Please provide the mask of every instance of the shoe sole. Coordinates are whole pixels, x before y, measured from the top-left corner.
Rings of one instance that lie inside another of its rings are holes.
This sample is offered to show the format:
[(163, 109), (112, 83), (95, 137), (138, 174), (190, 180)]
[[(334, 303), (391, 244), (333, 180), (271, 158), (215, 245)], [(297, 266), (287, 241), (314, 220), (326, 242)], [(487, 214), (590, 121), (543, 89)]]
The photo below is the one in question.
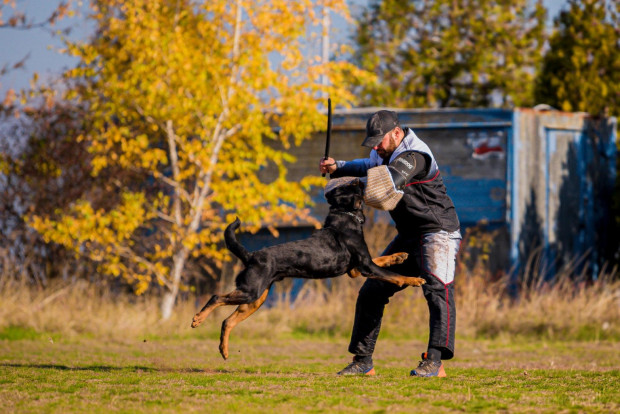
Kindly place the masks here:
[(447, 376), (444, 369), (443, 364), (442, 364), (437, 372), (438, 373), (426, 375), (418, 375), (416, 371), (414, 370), (411, 371), (410, 376), (421, 377), (427, 378), (432, 377), (434, 377), (443, 378)]
[(376, 374), (375, 370), (373, 367), (372, 369), (364, 373), (337, 373), (337, 375), (342, 376), (375, 376)]

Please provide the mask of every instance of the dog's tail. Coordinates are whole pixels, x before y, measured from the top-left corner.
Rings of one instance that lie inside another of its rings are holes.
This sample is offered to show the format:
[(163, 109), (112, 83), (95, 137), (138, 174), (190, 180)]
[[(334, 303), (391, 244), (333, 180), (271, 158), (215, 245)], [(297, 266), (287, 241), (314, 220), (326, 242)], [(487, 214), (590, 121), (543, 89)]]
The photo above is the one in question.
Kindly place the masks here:
[(235, 231), (240, 227), (240, 221), (238, 216), (235, 221), (228, 225), (225, 231), (224, 236), (227, 248), (247, 266), (251, 256), (250, 252), (246, 250), (244, 246), (236, 240)]

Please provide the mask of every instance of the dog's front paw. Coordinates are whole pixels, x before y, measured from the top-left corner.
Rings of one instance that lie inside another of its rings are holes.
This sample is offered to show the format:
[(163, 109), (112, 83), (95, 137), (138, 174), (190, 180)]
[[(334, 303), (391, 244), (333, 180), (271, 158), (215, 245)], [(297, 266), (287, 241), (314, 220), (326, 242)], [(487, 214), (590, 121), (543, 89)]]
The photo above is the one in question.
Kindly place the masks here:
[(200, 316), (200, 312), (193, 317), (193, 319), (191, 325), (192, 328), (195, 328), (199, 326), (204, 320), (205, 319)]
[(408, 253), (402, 252), (397, 253), (393, 254), (389, 257), (391, 258), (389, 265), (394, 265), (403, 263), (408, 257)]
[(424, 279), (423, 278), (415, 277), (406, 277), (406, 282), (404, 283), (408, 286), (420, 286), (426, 283)]

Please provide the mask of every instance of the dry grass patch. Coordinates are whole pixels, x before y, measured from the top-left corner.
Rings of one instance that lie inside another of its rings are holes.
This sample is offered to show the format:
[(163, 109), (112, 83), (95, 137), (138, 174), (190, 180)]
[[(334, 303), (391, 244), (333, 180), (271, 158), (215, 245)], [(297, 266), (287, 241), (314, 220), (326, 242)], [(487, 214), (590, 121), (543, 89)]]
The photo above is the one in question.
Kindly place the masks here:
[[(0, 283), (0, 339), (12, 337), (30, 339), (40, 334), (53, 338), (55, 334), (67, 338), (89, 336), (120, 341), (170, 337), (218, 338), (221, 321), (233, 311), (234, 307), (219, 307), (196, 331), (189, 328), (192, 316), (205, 302), (206, 298), (179, 301), (172, 319), (160, 320), (159, 298), (152, 296), (137, 297), (130, 294), (112, 294), (106, 287), (81, 281), (55, 284), (45, 289), (39, 289), (4, 277)], [(519, 297), (513, 297), (506, 292), (507, 281), (490, 282), (480, 275), (460, 273), (457, 277), (457, 336), (466, 338), (517, 337), (521, 336), (554, 340), (620, 340), (620, 281), (605, 276), (589, 284), (576, 284), (568, 277), (559, 277), (553, 284), (537, 281), (522, 285)], [(276, 285), (276, 290), (283, 294), (284, 299), (259, 311), (232, 331), (231, 341), (237, 337), (259, 337), (267, 334), (272, 337), (316, 335), (346, 337), (350, 334), (357, 293), (364, 280), (342, 277), (326, 281), (307, 281), (293, 304), (287, 299), (286, 284)], [(382, 331), (383, 337), (425, 339), (428, 332), (428, 310), (420, 288), (409, 288), (396, 294), (386, 308)]]

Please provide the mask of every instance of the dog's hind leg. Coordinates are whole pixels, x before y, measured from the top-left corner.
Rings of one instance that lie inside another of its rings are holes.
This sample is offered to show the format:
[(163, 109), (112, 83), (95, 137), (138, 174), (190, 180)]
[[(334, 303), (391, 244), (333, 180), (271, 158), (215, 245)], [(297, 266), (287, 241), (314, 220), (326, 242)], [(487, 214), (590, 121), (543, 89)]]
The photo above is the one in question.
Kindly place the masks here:
[(194, 316), (190, 327), (195, 328), (200, 325), (213, 310), (220, 306), (227, 305), (238, 305), (250, 303), (252, 299), (249, 294), (237, 289), (225, 295), (213, 295), (201, 310), (201, 311)]
[(228, 351), (229, 335), (233, 328), (239, 323), (246, 319), (262, 306), (266, 299), (270, 289), (266, 289), (259, 299), (251, 303), (240, 305), (228, 318), (223, 321), (221, 331), (219, 351), (224, 359), (227, 359), (229, 354)]

